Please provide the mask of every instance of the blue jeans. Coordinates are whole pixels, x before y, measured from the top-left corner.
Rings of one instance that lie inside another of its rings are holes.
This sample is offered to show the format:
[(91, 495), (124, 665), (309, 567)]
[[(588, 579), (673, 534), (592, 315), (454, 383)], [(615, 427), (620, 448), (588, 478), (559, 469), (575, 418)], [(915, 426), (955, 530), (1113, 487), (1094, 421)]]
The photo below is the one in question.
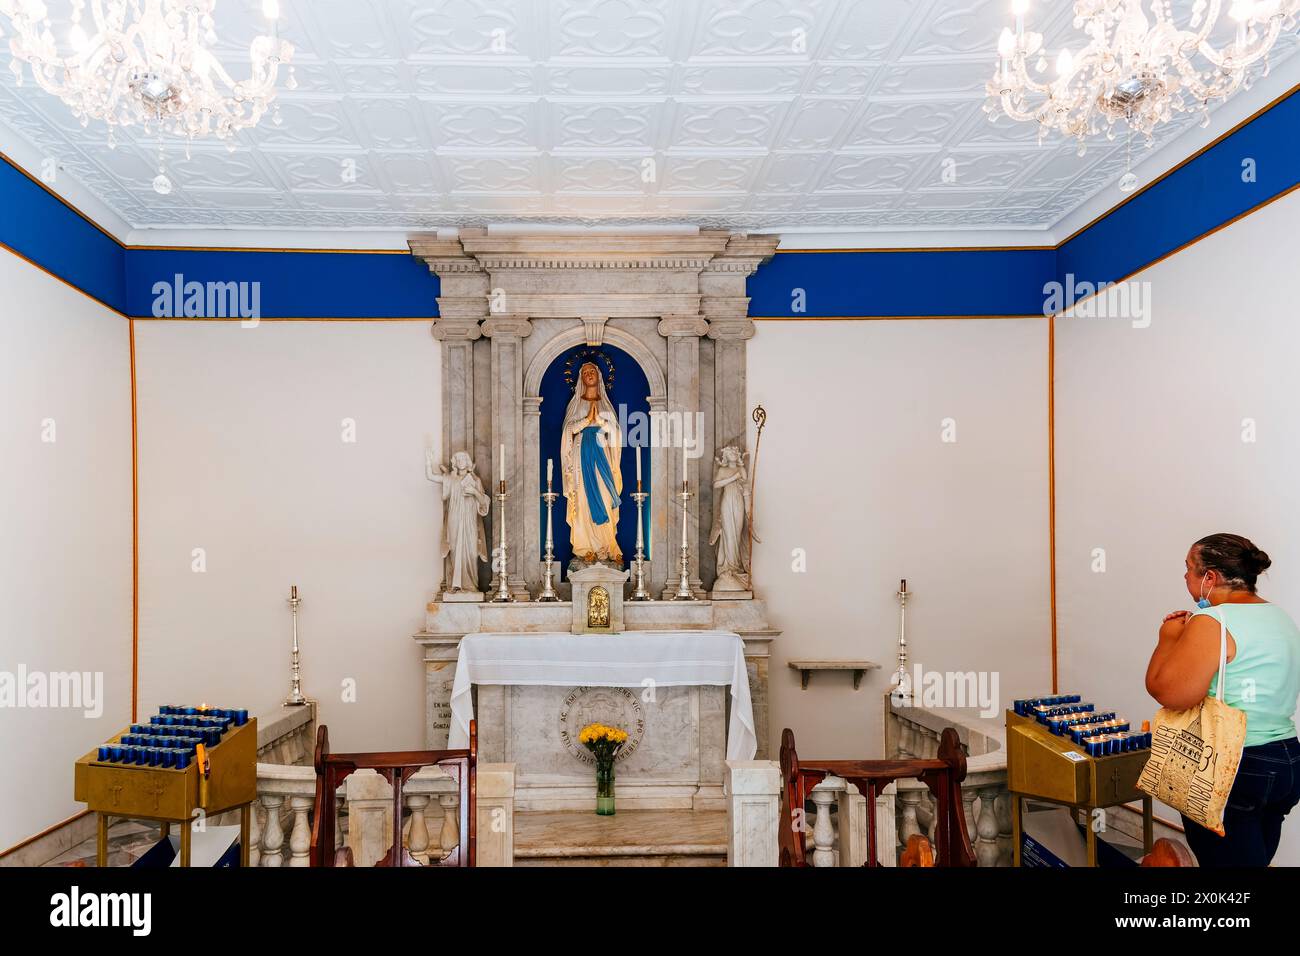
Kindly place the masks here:
[(1226, 835), (1222, 838), (1183, 815), (1187, 843), (1201, 867), (1239, 866), (1263, 867), (1270, 863), (1279, 845), (1283, 820), (1287, 814), (1300, 800), (1300, 741), (1294, 738), (1244, 748), (1237, 776), (1225, 807), (1223, 823)]

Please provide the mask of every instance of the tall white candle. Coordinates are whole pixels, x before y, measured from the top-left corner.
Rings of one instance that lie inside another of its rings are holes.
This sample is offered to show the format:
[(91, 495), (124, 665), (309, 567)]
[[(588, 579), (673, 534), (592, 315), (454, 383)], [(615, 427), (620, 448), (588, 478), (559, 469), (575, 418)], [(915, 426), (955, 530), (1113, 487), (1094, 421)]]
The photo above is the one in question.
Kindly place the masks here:
[(500, 460), (500, 465), (498, 477), (499, 481), (504, 481), (505, 477), (505, 444), (501, 442), (499, 454)]
[(640, 445), (635, 447), (636, 461), (636, 478), (639, 487), (642, 478), (641, 449)]
[(682, 537), (681, 544), (684, 550), (688, 545), (688, 533), (687, 535), (689, 514), (688, 505), (688, 499), (683, 495)]
[(547, 467), (547, 485), (548, 493), (551, 489), (553, 476), (553, 459), (548, 458)]
[(684, 485), (688, 480), (688, 456), (686, 447), (684, 443), (683, 448), (683, 459), (682, 480)]

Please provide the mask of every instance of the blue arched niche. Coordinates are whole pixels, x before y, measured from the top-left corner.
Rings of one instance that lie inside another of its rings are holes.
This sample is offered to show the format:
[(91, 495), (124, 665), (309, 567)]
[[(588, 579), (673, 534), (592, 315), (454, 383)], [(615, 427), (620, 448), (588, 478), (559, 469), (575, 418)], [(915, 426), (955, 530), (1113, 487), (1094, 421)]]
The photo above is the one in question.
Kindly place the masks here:
[[(642, 445), (643, 490), (651, 491), (652, 450), (649, 444), (649, 386), (647, 376), (636, 360), (623, 350), (609, 344), (598, 346), (581, 345), (565, 351), (554, 359), (543, 375), (539, 392), (541, 399), (539, 429), (539, 485), (544, 490), (548, 458), (554, 460), (554, 491), (559, 494), (554, 507), (554, 548), (562, 579), (567, 580), (567, 570), (572, 553), (561, 474), (560, 452), (564, 413), (572, 396), (578, 370), (584, 362), (593, 361), (599, 366), (606, 381), (607, 394), (619, 414), (623, 435), (621, 469), (623, 484), (622, 502), (619, 510), (616, 537), (624, 556), (624, 567), (629, 567), (635, 553), (636, 505), (631, 496), (636, 489), (636, 464), (633, 443)], [(645, 504), (643, 533), (646, 560), (650, 558), (651, 502), (648, 498)], [(546, 521), (546, 502), (541, 501), (540, 524), (543, 550)]]

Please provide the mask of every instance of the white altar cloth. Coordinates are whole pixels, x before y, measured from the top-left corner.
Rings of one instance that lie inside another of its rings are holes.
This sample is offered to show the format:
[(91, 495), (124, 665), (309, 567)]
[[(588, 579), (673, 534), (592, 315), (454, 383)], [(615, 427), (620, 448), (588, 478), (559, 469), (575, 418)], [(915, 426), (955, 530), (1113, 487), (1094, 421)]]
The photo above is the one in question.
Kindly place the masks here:
[(704, 685), (730, 685), (731, 711), (727, 740), (727, 760), (753, 760), (757, 744), (743, 643), (738, 634), (718, 631), (629, 631), (610, 635), (576, 635), (560, 633), (470, 634), (461, 639), (450, 704), (449, 749), (467, 748), (470, 722), (473, 718), (472, 684), (622, 687), (636, 689), (650, 681), (659, 686)]

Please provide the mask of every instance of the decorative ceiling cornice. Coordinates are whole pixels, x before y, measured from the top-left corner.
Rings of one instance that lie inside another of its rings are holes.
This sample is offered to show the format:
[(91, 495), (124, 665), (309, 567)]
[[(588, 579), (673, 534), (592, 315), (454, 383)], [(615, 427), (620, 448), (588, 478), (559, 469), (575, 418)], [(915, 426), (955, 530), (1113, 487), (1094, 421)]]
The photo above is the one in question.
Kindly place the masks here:
[[(177, 188), (164, 198), (149, 190), (157, 140), (124, 132), (115, 151), (104, 150), (98, 124), (82, 129), (60, 102), (0, 70), (0, 121), (57, 166), (59, 180), (76, 180), (133, 230), (381, 230), (399, 233), (480, 223), (665, 224), (686, 220), (731, 230), (850, 229), (861, 231), (1047, 229), (1112, 186), (1123, 169), (1124, 143), (1098, 139), (1081, 158), (1072, 144), (1054, 138), (1039, 148), (1030, 130), (987, 121), (980, 111), (998, 32), (1006, 21), (1005, 0), (830, 0), (793, 4), (738, 0), (629, 4), (616, 0), (506, 0), (494, 4), (326, 3), (283, 0), (283, 35), (294, 43), (299, 88), (279, 95), (282, 121), (242, 136), (234, 155), (219, 147), (168, 145), (168, 168)], [(1028, 26), (1044, 33), (1053, 51), (1075, 36), (1068, 3), (1032, 5)], [(223, 5), (222, 37), (234, 44), (261, 23), (253, 4)], [(1297, 39), (1287, 35), (1272, 58), (1273, 74), (1255, 88), (1283, 89)], [(1195, 0), (1171, 0), (1175, 16), (1187, 17)], [(1157, 145), (1172, 143), (1183, 128), (1175, 124)]]

